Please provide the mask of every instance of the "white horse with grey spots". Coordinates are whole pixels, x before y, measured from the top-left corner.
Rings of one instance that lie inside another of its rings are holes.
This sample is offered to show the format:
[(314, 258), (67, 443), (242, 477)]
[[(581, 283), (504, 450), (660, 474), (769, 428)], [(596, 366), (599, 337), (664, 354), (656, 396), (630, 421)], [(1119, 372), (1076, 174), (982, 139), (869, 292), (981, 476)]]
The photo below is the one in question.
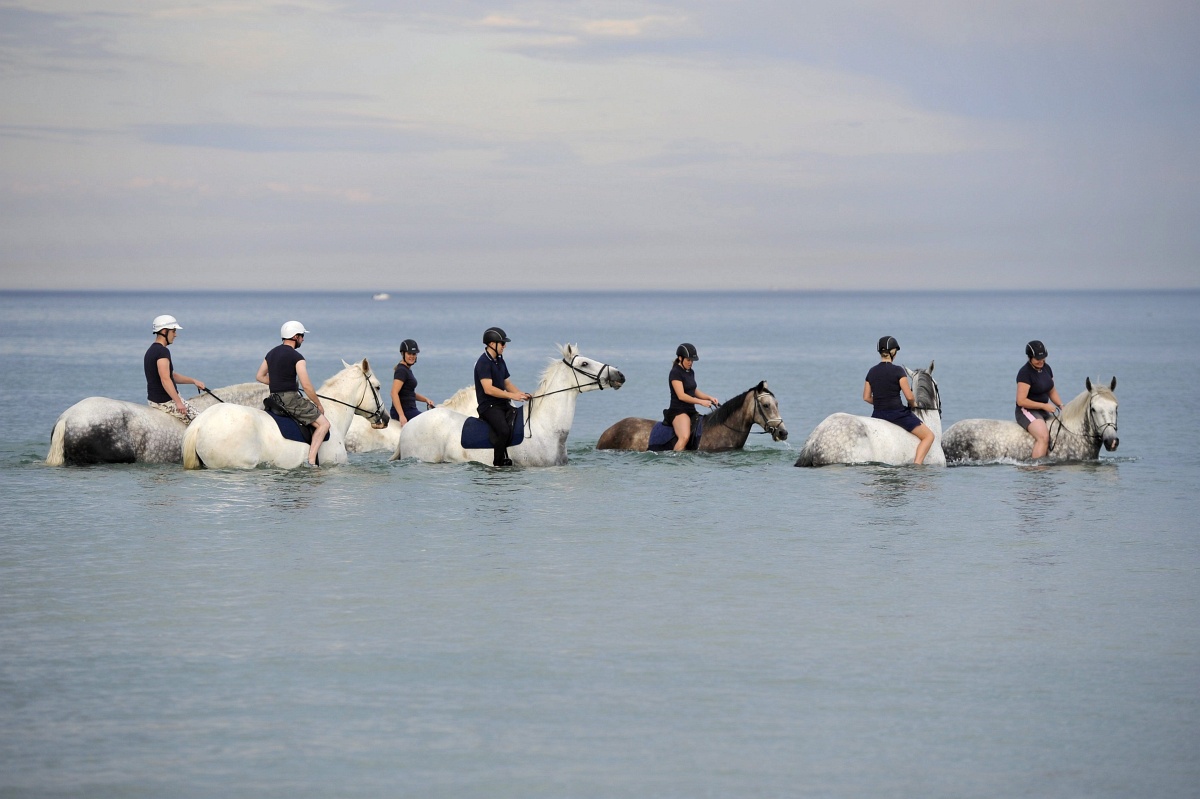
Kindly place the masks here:
[[(1060, 462), (1098, 459), (1101, 446), (1108, 451), (1115, 451), (1119, 444), (1117, 421), (1118, 403), (1114, 393), (1117, 380), (1114, 376), (1109, 386), (1095, 385), (1087, 377), (1084, 391), (1066, 404), (1062, 410), (1047, 422), (1050, 439), (1050, 450), (1041, 462)], [(946, 457), (951, 463), (965, 462), (1031, 461), (1034, 437), (1013, 421), (982, 419), (967, 419), (955, 423), (946, 432), (942, 443)]]
[[(795, 467), (809, 467), (836, 464), (861, 464), (872, 463), (900, 465), (913, 463), (919, 439), (896, 424), (885, 420), (843, 413), (835, 413), (823, 420), (806, 439)], [(906, 370), (915, 400), (912, 411), (935, 434), (935, 440), (923, 462), (928, 465), (946, 466), (946, 457), (941, 446), (941, 405), (939, 389), (932, 376), (934, 365), (932, 361), (927, 369)]]
[[(46, 463), (52, 466), (116, 463), (179, 463), (181, 459), (181, 443), (187, 427), (181, 420), (147, 405), (93, 395), (71, 406), (59, 416), (53, 428)], [(251, 382), (212, 390), (186, 401), (199, 413), (220, 402), (257, 407), (268, 394), (267, 385)]]

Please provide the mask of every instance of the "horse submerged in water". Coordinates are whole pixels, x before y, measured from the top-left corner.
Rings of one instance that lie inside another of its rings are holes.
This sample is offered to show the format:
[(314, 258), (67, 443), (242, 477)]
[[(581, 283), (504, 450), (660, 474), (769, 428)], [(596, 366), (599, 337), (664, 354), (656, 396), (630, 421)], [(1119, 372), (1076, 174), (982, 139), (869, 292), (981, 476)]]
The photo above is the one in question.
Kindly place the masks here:
[[(309, 444), (284, 438), (277, 423), (266, 411), (227, 403), (213, 407), (198, 416), (188, 427), (182, 442), (182, 457), (184, 468), (233, 468), (250, 469), (262, 464), (288, 469), (295, 468), (308, 460)], [(316, 394), (323, 400), (325, 414), (330, 423), (329, 437), (320, 447), (317, 458), (324, 465), (348, 463), (344, 438), (354, 414), (365, 416), (380, 424), (386, 416), (379, 390), (379, 383), (371, 371), (367, 359), (349, 365), (343, 361), (344, 368), (320, 386)]]
[[(877, 463), (891, 465), (912, 464), (915, 456), (919, 438), (887, 420), (836, 412), (823, 420), (808, 437), (794, 466), (807, 467), (840, 464), (856, 464)], [(934, 443), (927, 454), (924, 464), (945, 467), (946, 459), (941, 442), (941, 406), (940, 393), (932, 375), (934, 365), (932, 361), (927, 369), (906, 370), (915, 400), (912, 411), (935, 435)]]
[[(1085, 381), (1085, 390), (1065, 405), (1061, 412), (1047, 420), (1051, 449), (1039, 462), (1060, 462), (1098, 459), (1101, 446), (1108, 451), (1115, 451), (1119, 444), (1117, 421), (1118, 402), (1115, 396), (1116, 379), (1114, 375), (1109, 386), (1094, 385), (1088, 377)], [(982, 419), (966, 419), (955, 423), (946, 432), (942, 442), (946, 457), (952, 463), (972, 462), (1031, 461), (1034, 437), (1013, 421)]]
[[(776, 441), (787, 440), (788, 432), (782, 418), (776, 398), (764, 381), (728, 401), (714, 411), (700, 417), (703, 425), (696, 450), (705, 451), (725, 451), (743, 448), (753, 425), (757, 424)], [(596, 445), (597, 449), (649, 451), (652, 431), (659, 422), (646, 418), (628, 417), (612, 425), (601, 434)]]
[[(59, 416), (52, 430), (50, 448), (45, 462), (50, 466), (103, 464), (110, 463), (181, 463), (181, 443), (188, 426), (180, 420), (147, 405), (93, 395), (74, 404)], [(249, 406), (259, 406), (268, 393), (267, 386), (256, 382), (250, 382), (208, 391), (186, 401), (199, 413), (221, 402)]]
[[(521, 409), (527, 415), (520, 426), (514, 426), (514, 436), (521, 436), (520, 442), (510, 442), (508, 452), (514, 466), (544, 466), (561, 465), (567, 462), (566, 442), (572, 425), (578, 396), (585, 392), (608, 388), (619, 389), (625, 382), (625, 376), (617, 369), (580, 353), (576, 344), (559, 345), (561, 357), (552, 361), (545, 370), (531, 400)], [(398, 444), (391, 459), (414, 458), (427, 462), (469, 462), (492, 464), (493, 450), (485, 435), (480, 441), (474, 440), (473, 428), (486, 424), (474, 416), (474, 391), (462, 390), (448, 403), (421, 413), (403, 427)]]

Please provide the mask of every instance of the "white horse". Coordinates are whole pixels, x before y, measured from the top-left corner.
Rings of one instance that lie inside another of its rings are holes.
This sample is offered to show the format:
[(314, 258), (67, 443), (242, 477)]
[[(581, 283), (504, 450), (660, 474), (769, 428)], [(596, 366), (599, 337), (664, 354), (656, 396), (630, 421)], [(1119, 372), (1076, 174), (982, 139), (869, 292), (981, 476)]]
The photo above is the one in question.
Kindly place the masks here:
[[(820, 423), (805, 441), (796, 466), (820, 466), (834, 464), (878, 463), (894, 465), (911, 464), (914, 460), (919, 439), (896, 424), (885, 420), (836, 412)], [(941, 443), (941, 405), (938, 387), (931, 375), (935, 365), (932, 361), (927, 369), (906, 370), (915, 399), (914, 413), (935, 434), (935, 440), (924, 461), (927, 465), (946, 466), (946, 459)]]
[[(198, 416), (187, 429), (182, 442), (183, 464), (185, 468), (253, 468), (263, 463), (282, 468), (296, 468), (306, 461), (309, 448), (305, 443), (284, 439), (272, 417), (264, 411), (225, 403), (211, 408)], [(330, 435), (317, 452), (321, 465), (343, 464), (347, 462), (344, 437), (354, 415), (368, 416), (378, 423), (386, 417), (379, 391), (379, 384), (365, 359), (359, 364), (343, 364), (344, 368), (324, 383), (317, 391), (330, 424)]]
[[(400, 438), (402, 428), (398, 421), (389, 417), (387, 426), (376, 427), (363, 417), (356, 416), (352, 421), (346, 436), (346, 451), (356, 453), (376, 451), (395, 452)], [(453, 410), (467, 416), (478, 416), (477, 400), (473, 384), (459, 390), (453, 395), (435, 407)]]
[[(577, 398), (583, 392), (607, 388), (619, 389), (625, 381), (623, 374), (615, 368), (579, 353), (577, 345), (560, 346), (561, 358), (551, 362), (542, 375), (540, 384), (525, 407), (525, 438), (521, 443), (509, 446), (508, 453), (515, 465), (534, 466), (561, 465), (567, 462), (566, 443), (573, 420)], [(461, 445), (463, 426), (471, 416), (444, 405), (420, 414), (405, 426), (392, 459), (415, 458), (427, 462), (476, 462), (492, 464), (493, 448), (465, 449)]]
[[(1101, 445), (1108, 451), (1115, 451), (1119, 444), (1117, 423), (1118, 403), (1114, 393), (1117, 380), (1114, 376), (1109, 386), (1093, 385), (1089, 377), (1085, 382), (1086, 390), (1066, 404), (1061, 412), (1047, 421), (1050, 438), (1050, 451), (1041, 461), (1061, 462), (1098, 459)], [(1034, 438), (1014, 421), (982, 419), (968, 419), (957, 422), (946, 431), (942, 444), (949, 462), (992, 462), (1000, 460), (1027, 461), (1032, 458)]]
[[(46, 463), (52, 466), (110, 463), (177, 463), (181, 461), (181, 444), (187, 425), (173, 416), (144, 404), (95, 396), (82, 400), (69, 408), (59, 416), (53, 428)], [(213, 390), (186, 400), (199, 413), (221, 401), (238, 405), (259, 406), (268, 393), (266, 385), (253, 382)]]

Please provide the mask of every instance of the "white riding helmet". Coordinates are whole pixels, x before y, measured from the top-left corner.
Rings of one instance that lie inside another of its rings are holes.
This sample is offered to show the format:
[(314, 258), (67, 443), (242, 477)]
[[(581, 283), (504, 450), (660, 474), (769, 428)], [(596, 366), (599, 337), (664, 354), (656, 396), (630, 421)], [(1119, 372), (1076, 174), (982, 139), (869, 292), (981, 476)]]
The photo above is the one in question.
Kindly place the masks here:
[(182, 326), (178, 324), (175, 317), (170, 315), (160, 315), (155, 317), (152, 323), (152, 332), (157, 333), (162, 330), (169, 329), (182, 330)]
[(292, 320), (283, 324), (280, 331), (281, 339), (289, 339), (300, 334), (305, 334), (308, 332), (299, 321)]

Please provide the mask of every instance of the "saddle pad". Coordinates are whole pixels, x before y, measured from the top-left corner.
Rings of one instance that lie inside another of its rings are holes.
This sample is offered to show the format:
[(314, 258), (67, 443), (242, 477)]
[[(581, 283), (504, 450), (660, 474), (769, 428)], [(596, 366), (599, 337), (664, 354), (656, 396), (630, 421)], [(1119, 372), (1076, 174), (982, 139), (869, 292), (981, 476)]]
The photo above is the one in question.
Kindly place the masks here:
[[(289, 417), (275, 414), (268, 411), (268, 415), (274, 420), (281, 434), (285, 439), (302, 443), (307, 444), (311, 443), (312, 430), (311, 426), (306, 426), (302, 430), (301, 426)], [(327, 430), (324, 440), (329, 440), (329, 433)]]
[[(651, 429), (649, 440), (648, 451), (663, 451), (672, 450), (677, 440), (675, 433), (672, 427), (666, 425), (662, 422), (657, 422)], [(693, 432), (686, 449), (692, 451), (697, 449), (701, 438), (704, 423), (698, 418), (693, 426)]]
[[(468, 417), (463, 426), (460, 443), (464, 449), (493, 449), (490, 437), (492, 429), (482, 419), (475, 417)], [(524, 415), (524, 406), (516, 409), (512, 432), (508, 446), (515, 446), (523, 442), (525, 434)]]

